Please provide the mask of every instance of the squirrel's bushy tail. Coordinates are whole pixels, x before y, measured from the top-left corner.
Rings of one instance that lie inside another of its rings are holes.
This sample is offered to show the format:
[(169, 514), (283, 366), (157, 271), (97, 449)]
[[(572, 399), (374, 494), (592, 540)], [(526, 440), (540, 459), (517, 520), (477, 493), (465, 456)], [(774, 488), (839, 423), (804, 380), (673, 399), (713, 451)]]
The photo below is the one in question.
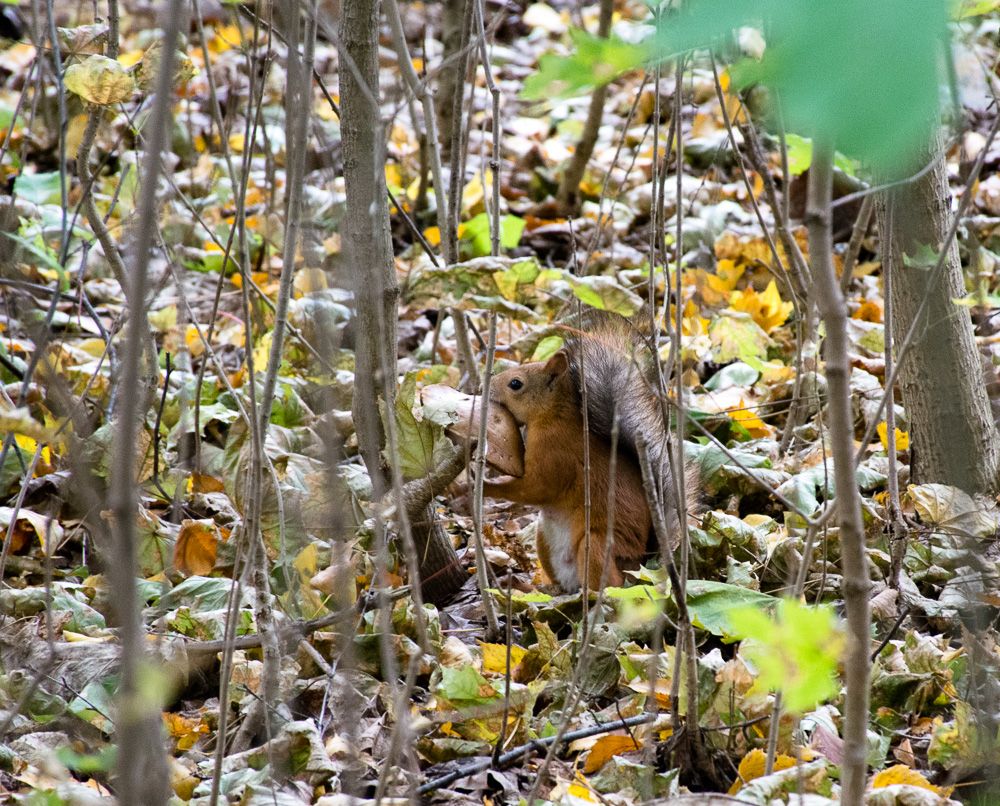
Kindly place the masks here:
[(586, 384), (586, 407), (590, 432), (610, 441), (615, 417), (618, 417), (618, 448), (638, 461), (640, 442), (645, 445), (651, 467), (658, 478), (658, 485), (668, 503), (674, 499), (668, 460), (668, 426), (660, 396), (655, 339), (651, 332), (649, 311), (642, 311), (630, 320), (618, 314), (591, 309), (570, 323), (566, 346), (570, 359), (571, 376), (582, 407), (584, 380)]

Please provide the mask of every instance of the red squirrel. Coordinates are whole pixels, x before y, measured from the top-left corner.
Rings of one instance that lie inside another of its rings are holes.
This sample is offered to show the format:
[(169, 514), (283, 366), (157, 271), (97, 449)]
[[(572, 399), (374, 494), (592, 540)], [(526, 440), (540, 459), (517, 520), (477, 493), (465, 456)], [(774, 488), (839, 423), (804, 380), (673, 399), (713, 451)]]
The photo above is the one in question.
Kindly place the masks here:
[[(622, 571), (637, 567), (642, 557), (657, 549), (638, 459), (639, 441), (646, 445), (651, 467), (658, 470), (667, 502), (674, 502), (674, 492), (666, 460), (667, 430), (656, 389), (655, 354), (633, 323), (619, 315), (592, 310), (582, 320), (579, 329), (571, 330), (564, 347), (545, 362), (528, 363), (495, 375), (490, 382), (490, 403), (505, 406), (525, 432), (524, 475), (485, 481), (485, 495), (541, 507), (537, 541), (539, 561), (548, 577), (566, 591), (576, 591), (586, 578), (588, 588), (624, 583)], [(611, 563), (605, 568), (606, 542), (611, 511), (608, 492), (611, 475), (613, 418), (618, 417), (618, 437), (614, 475)], [(586, 546), (583, 380), (586, 384), (590, 496), (589, 553)], [(677, 531), (676, 506), (667, 505), (669, 527)]]

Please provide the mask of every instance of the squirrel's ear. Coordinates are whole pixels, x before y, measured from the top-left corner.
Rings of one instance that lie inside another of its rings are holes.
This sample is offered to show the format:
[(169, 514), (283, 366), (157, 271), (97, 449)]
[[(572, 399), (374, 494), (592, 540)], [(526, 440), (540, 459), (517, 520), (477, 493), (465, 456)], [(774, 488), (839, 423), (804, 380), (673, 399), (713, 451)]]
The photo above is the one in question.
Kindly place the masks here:
[(550, 357), (545, 365), (544, 370), (550, 377), (551, 381), (568, 371), (568, 356), (565, 350), (560, 350)]

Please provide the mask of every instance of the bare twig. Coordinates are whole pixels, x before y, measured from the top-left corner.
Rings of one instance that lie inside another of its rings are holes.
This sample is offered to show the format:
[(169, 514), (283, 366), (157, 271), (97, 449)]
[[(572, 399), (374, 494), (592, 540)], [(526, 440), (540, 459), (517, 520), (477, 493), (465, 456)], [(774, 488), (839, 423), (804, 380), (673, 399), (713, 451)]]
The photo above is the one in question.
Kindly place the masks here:
[(861, 804), (866, 781), (866, 740), (869, 694), (870, 585), (866, 561), (860, 497), (854, 472), (853, 429), (850, 400), (848, 343), (846, 328), (846, 307), (833, 268), (831, 212), (833, 145), (825, 136), (815, 138), (807, 206), (807, 221), (813, 277), (817, 286), (817, 298), (826, 328), (825, 352), (838, 513), (839, 517), (844, 596), (849, 633), (845, 667), (846, 685), (842, 800), (848, 804)]

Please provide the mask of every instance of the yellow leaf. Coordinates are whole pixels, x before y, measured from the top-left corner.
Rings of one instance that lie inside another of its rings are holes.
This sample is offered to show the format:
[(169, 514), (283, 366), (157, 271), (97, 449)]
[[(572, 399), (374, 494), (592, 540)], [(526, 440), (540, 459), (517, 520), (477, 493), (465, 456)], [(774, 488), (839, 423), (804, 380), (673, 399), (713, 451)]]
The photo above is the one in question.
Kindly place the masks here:
[(385, 177), (386, 183), (390, 190), (396, 192), (402, 188), (403, 182), (403, 178), (401, 170), (398, 164), (394, 163), (385, 163)]
[(601, 769), (613, 756), (641, 749), (642, 743), (635, 740), (632, 736), (611, 734), (603, 736), (594, 744), (587, 756), (583, 769), (583, 773), (590, 774)]
[(568, 794), (576, 798), (588, 801), (594, 802), (594, 798), (589, 787), (583, 784), (577, 783), (572, 783), (568, 788)]
[[(499, 674), (505, 674), (506, 668), (506, 656), (507, 648), (505, 644), (487, 643), (480, 642), (483, 662), (483, 671)], [(520, 664), (526, 653), (525, 649), (516, 645), (511, 645), (511, 666), (515, 667)]]
[(940, 795), (944, 794), (942, 788), (932, 785), (921, 773), (902, 764), (898, 764), (879, 772), (873, 777), (871, 785), (872, 789), (877, 789), (899, 784), (914, 786), (928, 790)]
[(425, 239), (430, 246), (438, 246), (441, 242), (441, 234), (438, 226), (430, 226), (424, 230), (423, 234)]
[(318, 268), (305, 268), (296, 272), (293, 279), (293, 287), (296, 298), (309, 294), (324, 290), (328, 287), (327, 276), (323, 270)]
[(319, 557), (318, 552), (318, 548), (316, 543), (310, 543), (301, 551), (293, 561), (293, 565), (298, 572), (305, 583), (318, 572)]
[(491, 186), (492, 180), (492, 172), (488, 170), (484, 174), (477, 172), (463, 190), (461, 208), (462, 212), (467, 213), (472, 212), (477, 206), (482, 204), (485, 198), (486, 188)]
[(140, 62), (144, 53), (144, 51), (140, 49), (134, 49), (119, 55), (117, 60), (124, 66), (128, 68), (134, 66)]
[(216, 54), (219, 54), (231, 49), (240, 47), (242, 39), (240, 28), (236, 25), (231, 24), (217, 28), (213, 37), (209, 40), (208, 47), (209, 51)]
[(101, 55), (94, 54), (66, 68), (64, 80), (66, 88), (89, 103), (100, 106), (114, 105), (130, 98), (135, 89), (135, 81), (120, 62)]
[(728, 300), (737, 283), (745, 271), (745, 266), (736, 264), (735, 260), (727, 259), (719, 259), (714, 273), (703, 270), (697, 270), (695, 274), (697, 288), (700, 296), (706, 305), (713, 306), (720, 305)]
[[(193, 324), (188, 324), (185, 334), (185, 343), (193, 358), (199, 358), (204, 352), (204, 344), (198, 330)], [(235, 278), (240, 275), (234, 275)]]
[(63, 639), (68, 643), (107, 643), (115, 640), (113, 636), (91, 636), (67, 630), (63, 630)]
[(772, 434), (773, 429), (761, 420), (759, 416), (748, 408), (741, 397), (739, 408), (730, 410), (727, 412), (730, 418), (741, 425), (755, 438), (767, 437)]
[[(766, 754), (759, 748), (751, 751), (744, 756), (738, 767), (738, 776), (728, 791), (728, 795), (734, 795), (741, 789), (744, 784), (763, 776), (766, 768)], [(778, 754), (775, 758), (773, 771), (778, 771), (794, 767), (797, 761), (792, 757), (784, 754)]]
[(246, 144), (245, 133), (240, 132), (236, 132), (229, 135), (228, 140), (228, 144), (231, 152), (239, 154), (244, 152)]
[[(895, 437), (895, 446), (897, 451), (904, 451), (909, 449), (909, 437), (908, 432), (903, 431), (896, 427), (894, 431)], [(888, 427), (886, 422), (882, 421), (877, 426), (877, 432), (882, 446), (884, 450), (888, 450)]]
[(730, 301), (730, 307), (734, 310), (750, 314), (753, 319), (765, 332), (769, 333), (784, 323), (793, 309), (793, 304), (782, 300), (773, 279), (764, 291), (759, 294), (752, 288), (733, 292)]
[(179, 750), (190, 750), (200, 737), (208, 733), (208, 727), (201, 718), (186, 717), (180, 714), (164, 712), (163, 717), (164, 723), (171, 737), (175, 739)]
[(864, 300), (857, 310), (852, 314), (851, 318), (880, 324), (883, 320), (883, 308), (879, 303), (871, 300)]

